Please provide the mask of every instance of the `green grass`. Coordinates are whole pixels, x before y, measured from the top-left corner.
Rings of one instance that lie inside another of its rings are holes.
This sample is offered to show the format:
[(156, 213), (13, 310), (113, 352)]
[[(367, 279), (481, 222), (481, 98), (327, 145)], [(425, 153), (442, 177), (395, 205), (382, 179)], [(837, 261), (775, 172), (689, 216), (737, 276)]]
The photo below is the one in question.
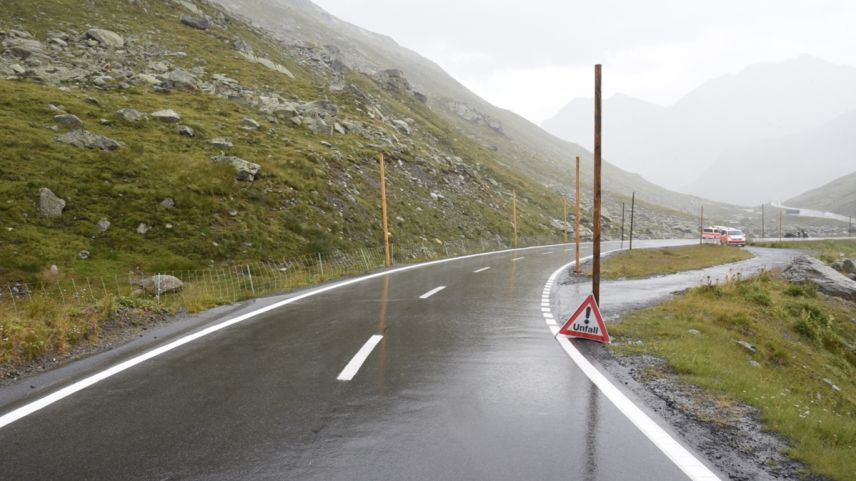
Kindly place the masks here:
[(752, 257), (752, 254), (745, 250), (732, 247), (708, 245), (692, 245), (686, 246), (651, 249), (637, 249), (630, 251), (624, 251), (607, 257), (601, 264), (601, 276), (605, 279), (640, 278), (692, 270), (744, 260)]
[(827, 263), (832, 263), (842, 258), (856, 259), (856, 238), (847, 238), (847, 239), (794, 241), (766, 242), (751, 243), (753, 246), (764, 247), (792, 249), (802, 249), (813, 251), (818, 258)]
[[(806, 463), (813, 472), (843, 481), (856, 479), (856, 384), (856, 355), (852, 347), (856, 341), (856, 307), (852, 304), (818, 294), (811, 285), (788, 284), (767, 273), (751, 280), (733, 281), (720, 285), (707, 285), (693, 289), (668, 302), (626, 316), (621, 323), (611, 325), (610, 332), (618, 341), (614, 349), (619, 355), (649, 353), (664, 358), (681, 380), (705, 388), (722, 399), (750, 404), (759, 408), (764, 426), (790, 439), (789, 455)], [(744, 340), (756, 346), (758, 352), (751, 354), (736, 344), (736, 340)], [(823, 380), (828, 379), (840, 388), (839, 393)], [(760, 363), (760, 367), (750, 366), (750, 360)], [(690, 334), (691, 329), (699, 331), (699, 335)], [(641, 344), (626, 341), (641, 340)]]

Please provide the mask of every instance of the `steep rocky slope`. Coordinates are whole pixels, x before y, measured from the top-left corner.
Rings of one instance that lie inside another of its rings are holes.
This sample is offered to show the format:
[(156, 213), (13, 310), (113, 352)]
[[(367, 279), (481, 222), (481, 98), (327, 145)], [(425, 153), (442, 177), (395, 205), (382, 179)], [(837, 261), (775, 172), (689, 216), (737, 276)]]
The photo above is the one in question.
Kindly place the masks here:
[[(215, 5), (185, 0), (27, 1), (6, 1), (0, 23), (0, 105), (0, 162), (2, 275), (7, 281), (50, 275), (49, 267), (78, 274), (111, 273), (138, 266), (146, 270), (170, 270), (375, 245), (380, 242), (378, 153), (385, 152), (392, 229), (394, 242), (412, 244), (461, 239), (485, 239), (508, 245), (511, 238), (511, 192), (517, 190), (521, 239), (560, 240), (561, 196), (571, 184), (570, 157), (581, 152), (588, 171), (591, 158), (578, 147), (553, 139), (512, 114), (490, 107), (470, 93), (470, 104), (439, 95), (445, 84), (395, 68), (364, 71), (337, 48), (278, 38)], [(691, 235), (693, 218), (652, 204), (670, 193), (608, 166), (606, 235), (617, 236), (620, 203), (635, 187), (650, 192), (637, 220), (642, 236)], [(280, 17), (310, 32), (309, 21), (288, 15)], [(389, 52), (368, 47), (361, 50), (382, 57)], [(303, 8), (316, 11), (310, 2), (296, 2)], [(676, 208), (689, 205), (663, 201)]]

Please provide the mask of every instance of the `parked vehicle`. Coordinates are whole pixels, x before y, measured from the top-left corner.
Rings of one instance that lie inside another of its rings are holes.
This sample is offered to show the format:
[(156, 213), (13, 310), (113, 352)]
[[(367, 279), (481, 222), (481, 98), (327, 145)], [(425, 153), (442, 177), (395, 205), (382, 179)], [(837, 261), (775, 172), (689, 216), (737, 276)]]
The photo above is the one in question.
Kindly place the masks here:
[(732, 228), (726, 228), (723, 235), (721, 236), (721, 240), (722, 244), (727, 245), (743, 247), (746, 245), (746, 236), (741, 230)]
[(705, 243), (719, 244), (723, 242), (721, 240), (725, 228), (722, 226), (709, 226), (703, 228), (702, 235), (702, 242)]

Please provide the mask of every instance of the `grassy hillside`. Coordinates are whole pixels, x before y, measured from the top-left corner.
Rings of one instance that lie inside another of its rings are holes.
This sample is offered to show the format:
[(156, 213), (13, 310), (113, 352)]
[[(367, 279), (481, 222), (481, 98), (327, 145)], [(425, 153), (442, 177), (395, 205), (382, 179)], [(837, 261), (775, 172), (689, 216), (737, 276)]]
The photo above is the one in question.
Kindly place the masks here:
[(842, 215), (856, 217), (856, 171), (854, 173), (844, 176), (817, 188), (804, 193), (786, 201), (785, 205), (809, 209), (836, 213)]
[[(161, 90), (114, 80), (103, 86), (95, 85), (90, 77), (56, 84), (23, 75), (17, 80), (0, 80), (0, 189), (4, 201), (0, 205), (0, 278), (5, 281), (38, 280), (53, 263), (63, 272), (86, 275), (121, 272), (138, 267), (147, 271), (184, 269), (380, 244), (381, 234), (377, 154), (386, 150), (388, 192), (393, 240), (403, 244), (439, 240), (511, 238), (511, 190), (518, 191), (520, 238), (559, 238), (549, 219), (561, 217), (561, 200), (522, 173), (516, 173), (496, 162), (489, 150), (456, 133), (455, 128), (407, 93), (385, 91), (365, 74), (346, 70), (347, 89), (332, 91), (321, 74), (296, 63), (275, 40), (212, 7), (197, 4), (216, 24), (204, 32), (179, 23), (179, 16), (190, 12), (170, 1), (99, 1), (80, 9), (80, 1), (55, 0), (33, 3), (16, 0), (6, 2), (0, 23), (3, 39), (13, 39), (13, 30), (27, 32), (44, 44), (47, 55), (40, 62), (67, 68), (84, 55), (103, 61), (105, 74), (121, 66), (132, 72), (142, 72), (153, 62), (167, 62), (170, 68), (196, 72), (201, 81), (210, 81), (217, 73), (235, 80), (249, 94), (231, 99), (199, 90)], [(288, 120), (261, 113), (256, 102), (265, 94), (300, 102), (328, 99), (337, 106), (336, 122), (355, 122), (365, 126), (358, 132), (317, 134)], [(58, 109), (81, 118), (85, 129), (123, 143), (115, 152), (83, 149), (54, 141), (65, 130), (52, 120)], [(207, 141), (224, 136), (235, 145), (227, 153), (261, 165), (261, 173), (254, 182), (237, 181), (233, 168), (210, 160), (222, 150)], [(115, 113), (123, 107), (148, 112), (173, 108), (196, 133), (193, 138), (177, 135), (176, 126), (151, 119), (137, 123), (124, 122)], [(84, 34), (90, 27), (110, 29), (126, 38), (125, 53), (92, 47)], [(38, 191), (45, 186), (68, 203), (61, 218), (50, 219), (38, 214)], [(283, 65), (294, 74), (293, 78), (242, 58), (233, 45), (238, 39), (250, 45), (256, 54)], [(60, 50), (47, 40), (49, 31), (67, 33), (69, 48)], [(407, 119), (413, 129), (410, 136), (398, 131), (390, 119)], [(243, 118), (256, 119), (262, 126), (254, 131), (240, 128)], [(95, 224), (103, 218), (112, 222), (107, 232), (99, 232)], [(6, 50), (5, 62), (29, 65)], [(366, 116), (368, 106), (375, 107), (383, 118)], [(165, 198), (175, 199), (175, 207), (160, 205)], [(88, 260), (78, 258), (81, 249), (92, 253)], [(141, 223), (150, 227), (144, 235), (136, 231)]]

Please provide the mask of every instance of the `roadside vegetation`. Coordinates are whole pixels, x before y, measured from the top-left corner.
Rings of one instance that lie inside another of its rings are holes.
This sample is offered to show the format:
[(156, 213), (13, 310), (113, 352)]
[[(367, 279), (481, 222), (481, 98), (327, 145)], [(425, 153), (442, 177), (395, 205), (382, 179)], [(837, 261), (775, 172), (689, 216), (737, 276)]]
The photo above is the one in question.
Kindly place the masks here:
[(705, 421), (727, 423), (729, 405), (744, 403), (756, 407), (766, 427), (790, 440), (789, 456), (806, 463), (813, 472), (839, 480), (856, 480), (856, 373), (856, 306), (840, 299), (826, 297), (807, 284), (792, 284), (779, 280), (774, 273), (765, 273), (750, 279), (732, 279), (722, 284), (711, 284), (692, 289), (671, 300), (648, 309), (630, 314), (609, 328), (616, 341), (613, 348), (618, 355), (651, 354), (666, 360), (669, 371), (653, 370), (647, 376), (677, 376), (681, 381), (704, 388), (716, 396), (723, 414), (721, 418)]
[(825, 263), (830, 264), (843, 258), (856, 259), (856, 238), (845, 238), (841, 239), (830, 240), (786, 241), (760, 242), (753, 242), (752, 246), (763, 247), (793, 249), (803, 249), (815, 252), (817, 257)]
[(744, 260), (752, 257), (751, 253), (743, 249), (716, 245), (692, 245), (686, 246), (651, 249), (637, 249), (630, 251), (624, 251), (607, 257), (601, 264), (601, 279), (641, 278), (704, 268)]

